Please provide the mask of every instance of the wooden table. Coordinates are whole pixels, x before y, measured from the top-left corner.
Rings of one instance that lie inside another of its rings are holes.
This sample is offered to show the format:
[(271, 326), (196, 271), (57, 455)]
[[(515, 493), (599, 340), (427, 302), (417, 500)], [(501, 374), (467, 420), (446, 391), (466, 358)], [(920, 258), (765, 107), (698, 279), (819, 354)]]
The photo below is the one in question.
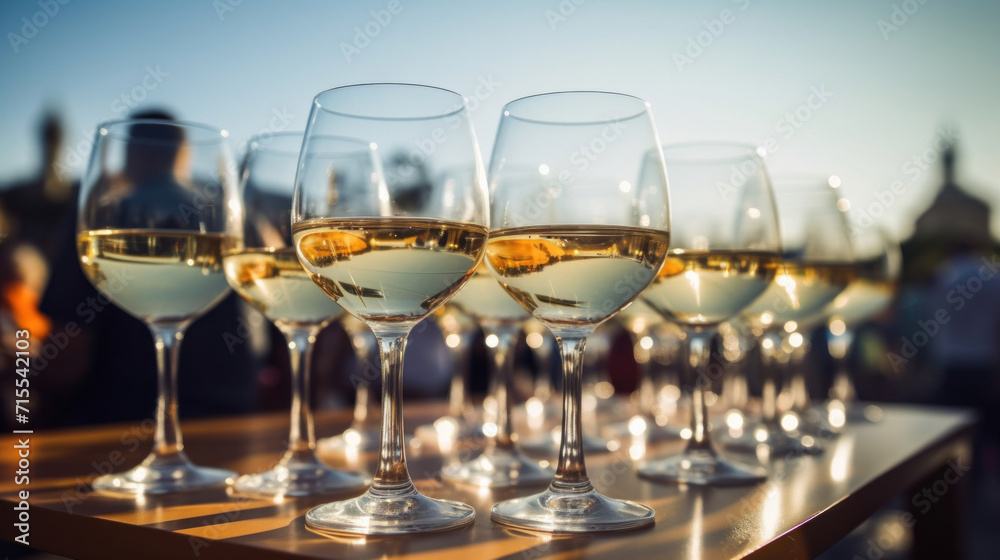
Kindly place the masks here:
[[(406, 555), (413, 559), (593, 558), (811, 558), (835, 543), (895, 495), (910, 495), (947, 478), (950, 460), (969, 465), (973, 417), (964, 411), (888, 405), (881, 423), (853, 426), (830, 444), (827, 453), (773, 462), (771, 480), (756, 486), (736, 488), (694, 488), (638, 480), (629, 448), (587, 458), (590, 476), (601, 492), (650, 504), (657, 512), (655, 527), (631, 532), (564, 537), (516, 533), (491, 521), (488, 508), (496, 501), (533, 492), (538, 489), (485, 492), (459, 490), (442, 484), (436, 475), (442, 458), (426, 450), (408, 453), (410, 470), (419, 489), (430, 496), (460, 500), (476, 506), (477, 517), (473, 526), (446, 532), (385, 538), (328, 537), (306, 529), (303, 516), (310, 507), (345, 495), (283, 501), (237, 499), (220, 489), (174, 496), (122, 499), (93, 495), (86, 483), (116, 461), (118, 471), (137, 462), (148, 452), (152, 423), (39, 432), (31, 435), (30, 512), (30, 544), (37, 549), (79, 559), (136, 558), (284, 558), (376, 558)], [(184, 423), (185, 443), (190, 457), (199, 464), (227, 467), (243, 473), (270, 467), (276, 460), (286, 434), (287, 416), (277, 414)], [(916, 545), (925, 554), (952, 558), (958, 541), (955, 492), (951, 491), (925, 512), (914, 512)], [(15, 439), (4, 438), (1, 498), (6, 520), (14, 516)], [(409, 429), (440, 414), (444, 405), (407, 404), (406, 415)], [(346, 412), (318, 415), (317, 431), (324, 435), (341, 431), (349, 420)], [(331, 463), (370, 470), (375, 459), (369, 454), (358, 458), (327, 457)], [(680, 449), (677, 441), (645, 449), (647, 456), (655, 457)], [(11, 542), (16, 534), (12, 522), (2, 522), (0, 537)]]

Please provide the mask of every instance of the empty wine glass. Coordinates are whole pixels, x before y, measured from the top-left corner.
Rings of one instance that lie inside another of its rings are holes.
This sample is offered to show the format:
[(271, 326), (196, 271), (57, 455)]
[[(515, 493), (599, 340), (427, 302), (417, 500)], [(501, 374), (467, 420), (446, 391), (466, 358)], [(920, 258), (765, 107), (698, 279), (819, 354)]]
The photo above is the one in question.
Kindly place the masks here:
[[(691, 393), (691, 434), (683, 453), (648, 463), (639, 470), (640, 475), (650, 479), (700, 485), (732, 485), (754, 483), (767, 477), (763, 467), (740, 463), (721, 456), (711, 441), (706, 396), (714, 381), (723, 371), (711, 362), (711, 349), (719, 324), (739, 314), (769, 287), (779, 265), (781, 244), (773, 195), (763, 160), (754, 146), (729, 143), (693, 143), (663, 147), (664, 157), (670, 178), (674, 227), (670, 254), (655, 283), (642, 294), (643, 302), (685, 329), (682, 382)], [(649, 166), (656, 171), (658, 161), (653, 157)]]
[(185, 329), (229, 292), (222, 266), (222, 252), (239, 239), (240, 215), (236, 181), (224, 131), (201, 125), (162, 120), (142, 119), (107, 122), (99, 125), (90, 161), (80, 189), (77, 246), (82, 269), (92, 284), (117, 306), (148, 325), (155, 341), (158, 376), (158, 394), (153, 449), (140, 465), (123, 473), (102, 475), (93, 481), (94, 490), (132, 494), (160, 494), (223, 485), (235, 475), (232, 471), (196, 466), (185, 456), (177, 412), (177, 363)]
[[(306, 524), (316, 530), (357, 534), (402, 534), (453, 528), (473, 522), (476, 510), (463, 503), (427, 498), (414, 487), (406, 467), (402, 414), (402, 376), (404, 351), (408, 332), (461, 289), (481, 261), (487, 237), (488, 209), (485, 178), (467, 104), (459, 94), (433, 87), (404, 84), (363, 84), (330, 89), (314, 97), (298, 171), (292, 217), (294, 242), (300, 259), (318, 286), (331, 298), (372, 329), (379, 343), (382, 372), (382, 427), (378, 463), (371, 488), (358, 498), (325, 504), (307, 511)], [(378, 164), (376, 170), (345, 188), (327, 160), (305, 157), (324, 136), (334, 134), (364, 139)], [(464, 172), (439, 173), (446, 169)]]
[(511, 526), (551, 532), (582, 532), (630, 529), (654, 523), (653, 509), (637, 503), (609, 498), (595, 491), (586, 473), (582, 441), (581, 394), (585, 341), (595, 328), (633, 300), (655, 277), (666, 255), (669, 238), (669, 217), (666, 178), (661, 159), (657, 172), (641, 177), (643, 156), (657, 147), (657, 134), (646, 102), (627, 95), (598, 92), (563, 92), (526, 97), (509, 103), (504, 108), (492, 158), (490, 177), (492, 224), (487, 250), (487, 265), (509, 295), (554, 333), (563, 359), (563, 410), (562, 435), (555, 477), (546, 492), (501, 502), (492, 506), (492, 519)]
[[(227, 280), (233, 289), (272, 321), (285, 338), (290, 355), (292, 397), (289, 439), (283, 456), (276, 466), (269, 471), (241, 476), (234, 482), (234, 490), (241, 493), (270, 496), (301, 496), (360, 487), (368, 482), (361, 474), (338, 471), (326, 466), (316, 457), (313, 418), (309, 395), (312, 347), (319, 332), (343, 313), (343, 309), (318, 290), (299, 261), (292, 243), (290, 214), (296, 169), (303, 138), (302, 133), (289, 132), (255, 137), (250, 140), (242, 168), (240, 193), (243, 211), (242, 243), (224, 253), (223, 262)], [(374, 166), (366, 145), (358, 140), (328, 139), (322, 156), (341, 175), (348, 169), (370, 174)]]

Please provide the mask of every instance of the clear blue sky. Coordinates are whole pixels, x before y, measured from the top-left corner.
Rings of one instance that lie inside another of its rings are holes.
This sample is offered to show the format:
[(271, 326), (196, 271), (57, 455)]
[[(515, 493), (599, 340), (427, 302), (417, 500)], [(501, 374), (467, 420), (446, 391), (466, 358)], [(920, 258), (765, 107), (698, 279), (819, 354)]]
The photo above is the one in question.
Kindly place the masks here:
[[(904, 235), (913, 216), (926, 205), (939, 178), (937, 167), (921, 174), (903, 165), (932, 145), (938, 126), (951, 123), (960, 134), (960, 182), (993, 204), (1000, 203), (1000, 102), (1000, 2), (981, 0), (907, 0), (786, 1), (736, 0), (693, 1), (529, 0), (444, 1), (412, 0), (266, 2), (262, 0), (69, 1), (52, 17), (38, 15), (51, 0), (0, 1), (0, 27), (6, 38), (0, 49), (0, 183), (28, 174), (36, 164), (35, 127), (44, 107), (52, 105), (65, 113), (71, 152), (64, 158), (72, 175), (81, 173), (73, 154), (99, 121), (123, 115), (133, 91), (144, 103), (172, 108), (182, 117), (230, 129), (236, 148), (259, 129), (275, 125), (289, 130), (303, 128), (311, 97), (318, 91), (343, 84), (371, 81), (408, 81), (449, 87), (472, 99), (483, 153), (489, 155), (502, 104), (517, 97), (546, 90), (605, 89), (635, 94), (651, 102), (661, 137), (666, 143), (699, 139), (729, 139), (763, 142), (772, 137), (780, 149), (768, 160), (773, 173), (821, 172), (838, 174), (855, 209), (878, 202), (874, 193), (902, 180), (904, 189), (887, 207), (885, 222)], [(397, 11), (384, 26), (371, 14), (391, 7)], [(796, 127), (783, 118), (797, 110), (808, 118)], [(32, 37), (22, 18), (44, 23)], [(685, 52), (701, 31), (702, 51)], [(799, 108), (819, 90), (811, 110)], [(994, 232), (1000, 232), (1000, 215), (995, 215)], [(356, 37), (368, 27), (373, 37)], [(345, 56), (345, 44), (357, 50)]]

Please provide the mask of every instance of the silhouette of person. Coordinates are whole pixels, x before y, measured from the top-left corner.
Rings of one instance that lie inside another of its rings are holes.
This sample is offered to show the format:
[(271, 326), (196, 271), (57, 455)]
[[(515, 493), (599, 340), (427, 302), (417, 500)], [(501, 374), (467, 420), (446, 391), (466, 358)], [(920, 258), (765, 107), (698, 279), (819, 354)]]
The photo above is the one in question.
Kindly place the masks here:
[[(152, 416), (156, 393), (156, 372), (153, 339), (146, 325), (118, 308), (94, 288), (84, 275), (78, 259), (76, 244), (76, 213), (66, 218), (60, 229), (60, 251), (40, 307), (53, 321), (53, 338), (65, 335), (55, 351), (47, 353), (38, 377), (48, 392), (40, 398), (48, 413), (48, 424), (78, 424), (134, 420)], [(245, 337), (247, 307), (231, 292), (224, 300), (191, 324), (186, 333), (179, 361), (178, 387), (181, 418), (189, 418), (249, 412), (255, 410), (258, 361), (254, 347), (255, 333)], [(168, 227), (182, 220), (212, 220), (212, 204), (191, 206), (192, 191), (179, 183), (173, 170), (183, 168), (187, 150), (184, 139), (176, 135), (180, 128), (134, 124), (129, 134), (135, 141), (126, 148), (127, 163), (121, 176), (100, 178), (113, 183), (104, 196), (123, 198), (120, 205), (96, 205), (105, 208), (122, 208), (114, 220), (121, 227)], [(172, 115), (162, 111), (148, 111), (135, 114), (133, 118), (172, 121)], [(178, 202), (164, 211), (163, 197), (173, 198)], [(204, 212), (172, 211), (187, 203), (189, 211), (204, 207)], [(241, 344), (226, 343), (225, 333), (235, 335)]]

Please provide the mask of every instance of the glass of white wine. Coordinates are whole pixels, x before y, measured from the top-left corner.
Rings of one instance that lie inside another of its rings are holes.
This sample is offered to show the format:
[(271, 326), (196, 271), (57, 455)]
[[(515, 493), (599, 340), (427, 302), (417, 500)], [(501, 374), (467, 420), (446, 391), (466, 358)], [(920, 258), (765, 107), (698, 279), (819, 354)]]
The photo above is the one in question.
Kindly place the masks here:
[[(327, 161), (302, 158), (297, 175), (292, 221), (293, 236), (300, 260), (319, 287), (332, 299), (372, 329), (379, 343), (382, 372), (382, 427), (378, 463), (371, 487), (360, 497), (315, 507), (306, 514), (306, 525), (320, 531), (354, 534), (402, 534), (454, 528), (473, 522), (476, 510), (463, 503), (428, 498), (417, 491), (406, 468), (402, 415), (402, 375), (404, 350), (409, 330), (450, 299), (473, 274), (484, 253), (488, 229), (488, 203), (484, 172), (467, 104), (459, 94), (433, 87), (404, 84), (362, 84), (326, 90), (314, 98), (302, 154), (309, 154), (313, 143), (326, 134), (362, 138), (379, 155), (369, 190), (340, 191)], [(458, 168), (465, 172), (441, 174), (441, 170)]]
[[(292, 242), (290, 217), (295, 175), (303, 133), (289, 132), (255, 137), (250, 140), (241, 171), (240, 194), (243, 211), (242, 243), (224, 252), (223, 263), (226, 278), (233, 289), (274, 323), (286, 339), (291, 365), (291, 424), (286, 450), (277, 465), (265, 472), (241, 476), (233, 484), (237, 493), (272, 497), (301, 496), (362, 487), (368, 482), (363, 475), (331, 469), (317, 458), (312, 411), (309, 396), (312, 347), (319, 332), (344, 311), (316, 287), (299, 261)], [(371, 147), (359, 140), (325, 138), (310, 145), (314, 151), (303, 158), (319, 157), (328, 163), (339, 189), (353, 183), (369, 184), (375, 167)]]
[(92, 284), (121, 309), (148, 324), (155, 342), (158, 373), (158, 393), (153, 450), (138, 466), (125, 472), (98, 477), (93, 483), (94, 490), (127, 494), (161, 494), (224, 485), (236, 474), (227, 470), (196, 466), (185, 456), (177, 412), (177, 364), (185, 327), (224, 298), (230, 289), (223, 274), (222, 253), (239, 235), (239, 204), (234, 170), (224, 131), (206, 126), (165, 120), (143, 119), (106, 122), (99, 125), (91, 159), (80, 189), (77, 247), (82, 269)]
[(782, 414), (778, 399), (784, 376), (782, 372), (795, 350), (804, 344), (804, 337), (798, 331), (800, 322), (805, 325), (837, 297), (857, 274), (846, 218), (837, 207), (837, 182), (828, 177), (808, 177), (802, 178), (786, 177), (775, 183), (775, 198), (781, 221), (783, 260), (774, 282), (765, 293), (744, 311), (744, 319), (750, 323), (755, 333), (762, 332), (759, 338), (763, 387), (760, 419), (747, 425), (738, 436), (726, 438), (726, 446), (733, 449), (752, 450), (765, 447), (772, 456), (793, 453), (820, 453), (823, 447), (814, 437), (801, 432), (797, 415)]
[[(599, 326), (635, 299), (656, 276), (666, 256), (670, 231), (666, 174), (661, 160), (653, 172), (641, 177), (643, 157), (659, 145), (648, 104), (633, 96), (602, 92), (561, 92), (521, 98), (504, 106), (490, 167), (492, 227), (487, 248), (487, 265), (509, 295), (555, 334), (563, 360), (563, 407), (562, 434), (555, 477), (546, 492), (504, 501), (492, 506), (492, 518), (498, 522), (525, 529), (560, 533), (620, 530), (648, 526), (654, 522), (654, 512), (649, 506), (599, 495), (587, 476), (582, 438), (582, 370), (586, 338)], [(525, 177), (526, 168), (534, 173), (530, 180)]]
[[(780, 264), (781, 241), (772, 189), (763, 161), (755, 146), (729, 143), (693, 143), (662, 147), (670, 179), (674, 227), (670, 253), (654, 284), (642, 294), (643, 301), (668, 319), (682, 326), (685, 332), (682, 361), (682, 384), (691, 394), (691, 434), (685, 450), (680, 454), (653, 461), (640, 468), (639, 475), (654, 480), (700, 485), (733, 485), (754, 483), (767, 477), (764, 467), (734, 461), (720, 455), (712, 442), (708, 416), (706, 395), (723, 370), (711, 368), (711, 348), (719, 324), (737, 315), (768, 289)], [(653, 157), (650, 166), (655, 171), (658, 163)]]

